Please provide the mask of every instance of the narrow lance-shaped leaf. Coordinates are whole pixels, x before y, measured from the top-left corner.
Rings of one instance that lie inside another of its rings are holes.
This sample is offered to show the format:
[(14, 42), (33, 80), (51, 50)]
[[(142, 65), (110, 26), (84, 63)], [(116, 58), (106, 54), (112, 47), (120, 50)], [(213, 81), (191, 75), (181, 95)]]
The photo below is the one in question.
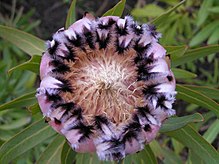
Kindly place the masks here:
[(155, 19), (151, 22), (153, 24), (157, 26), (157, 27), (162, 26), (162, 24), (166, 22), (166, 20), (170, 15), (173, 11), (174, 11), (186, 1), (184, 0), (182, 1), (172, 8), (166, 12)]
[[(75, 164), (88, 164), (86, 163), (93, 164), (115, 164), (115, 162), (111, 161), (100, 161), (99, 158), (98, 158), (96, 153), (77, 153), (76, 158)], [(121, 161), (118, 161), (118, 164), (121, 164)]]
[(145, 163), (143, 162), (147, 161), (147, 164), (157, 164), (157, 161), (155, 156), (149, 145), (145, 145), (145, 146), (144, 150), (143, 150), (137, 154), (134, 154), (133, 157), (134, 157), (132, 161), (132, 162), (136, 164), (141, 163)]
[(75, 8), (76, 4), (76, 0), (72, 0), (70, 7), (68, 11), (67, 18), (66, 17), (65, 27), (66, 29), (72, 24), (76, 21), (76, 13)]
[(213, 53), (219, 52), (219, 45), (211, 45), (207, 46), (199, 48), (189, 50), (182, 56), (174, 60), (173, 59), (172, 66), (173, 67), (175, 67), (186, 63), (189, 62), (193, 61), (199, 58), (207, 56)]
[(121, 164), (135, 164), (133, 161), (133, 155), (129, 155), (127, 156), (123, 159), (124, 160), (119, 163)]
[(217, 137), (219, 133), (219, 120), (218, 119), (214, 121), (210, 126), (206, 132), (204, 133), (203, 137), (210, 143), (212, 143)]
[(195, 91), (193, 90), (178, 84), (176, 90), (178, 91), (177, 98), (181, 99), (188, 102), (193, 103), (208, 109), (211, 110), (219, 117), (219, 104), (217, 103), (216, 102), (205, 95), (197, 91)]
[(28, 107), (27, 106), (28, 112), (29, 110), (32, 114), (33, 115), (41, 111), (38, 103), (36, 103), (32, 105)]
[[(78, 164), (82, 164), (86, 163), (95, 164), (93, 163), (95, 156), (94, 154), (86, 153), (77, 153), (76, 160), (76, 162), (74, 163)], [(100, 164), (100, 161), (98, 160), (96, 161), (95, 159), (96, 164)]]
[(119, 2), (112, 8), (102, 15), (105, 16), (117, 16), (121, 17), (124, 9), (125, 8), (126, 0), (122, 0)]
[(174, 138), (186, 146), (193, 151), (194, 151), (195, 154), (199, 156), (199, 158), (204, 160), (207, 163), (214, 164), (218, 164), (219, 158), (219, 154), (212, 145), (211, 145), (199, 134), (192, 128), (190, 128), (192, 127), (188, 125), (184, 127), (175, 131), (171, 131), (167, 133), (164, 133)]
[(37, 74), (39, 74), (39, 70), (41, 58), (41, 56), (35, 55), (33, 55), (30, 60), (26, 62), (16, 66), (10, 69), (8, 72), (10, 75), (13, 71), (20, 70), (28, 70), (33, 72)]
[(143, 18), (154, 17), (158, 16), (165, 12), (164, 8), (161, 7), (156, 4), (151, 3), (153, 4), (148, 4), (143, 7), (144, 8), (138, 8), (140, 7), (135, 8), (131, 11), (131, 15), (135, 17), (136, 17), (140, 18), (139, 17)]
[(196, 114), (180, 117), (174, 117), (170, 118), (164, 122), (160, 130), (161, 133), (163, 133), (176, 130), (181, 128), (185, 126), (190, 123), (196, 122), (200, 122), (204, 120), (201, 114), (197, 113), (194, 113)]
[(53, 130), (46, 124), (45, 123), (43, 119), (40, 120), (32, 124), (28, 127), (19, 133), (3, 144), (0, 148), (0, 163), (9, 163), (9, 162), (35, 146), (55, 134), (55, 131)]
[(191, 47), (196, 46), (200, 44), (206, 40), (214, 31), (214, 30), (218, 29), (219, 25), (219, 21), (214, 21), (208, 24), (193, 37), (189, 44)]
[(205, 163), (198, 155), (193, 152), (195, 151), (189, 150), (189, 156), (188, 157), (187, 164), (205, 164)]
[(74, 151), (72, 149), (66, 141), (65, 144), (63, 146), (61, 156), (61, 163), (64, 164), (72, 164), (72, 163), (75, 159), (77, 153)]
[(12, 100), (1, 105), (0, 106), (0, 111), (13, 108), (24, 107), (31, 105), (35, 102), (36, 102), (36, 98), (35, 96), (36, 92), (34, 91), (35, 92), (28, 93)]
[(163, 163), (166, 164), (183, 164), (183, 162), (179, 155), (178, 155), (172, 151), (166, 148), (162, 148), (162, 151), (164, 155), (164, 158)]
[(219, 100), (219, 90), (214, 88), (211, 88), (207, 86), (203, 86), (189, 85), (181, 85), (183, 86), (199, 92), (203, 94), (208, 96), (209, 98)]
[(170, 54), (171, 60), (172, 61), (173, 61), (178, 58), (184, 55), (184, 54), (188, 48), (188, 46), (184, 45), (180, 46), (165, 46), (163, 47), (167, 50), (167, 54)]
[(0, 130), (9, 130), (7, 131), (17, 129), (22, 127), (26, 125), (31, 122), (31, 118), (30, 116), (28, 117), (23, 117), (22, 119), (22, 117), (18, 119), (14, 120), (9, 123), (1, 125), (0, 126)]
[(150, 142), (150, 144), (149, 144), (156, 157), (160, 158), (158, 159), (163, 159), (164, 155), (162, 151), (161, 145), (159, 144), (157, 140), (152, 140), (154, 141)]
[[(156, 156), (157, 157), (162, 160), (164, 160), (164, 158), (173, 161), (173, 162), (177, 160), (172, 159), (170, 156), (172, 156), (168, 150), (168, 152), (164, 150), (167, 150), (163, 148), (165, 147), (159, 143), (159, 142), (155, 140), (153, 141), (149, 144), (151, 148)], [(174, 149), (174, 154), (177, 155), (175, 148)], [(179, 159), (179, 156), (177, 156), (177, 159)], [(175, 140), (175, 141), (179, 143), (179, 142)], [(172, 137), (171, 139), (173, 139)], [(180, 159), (179, 161), (181, 161)], [(177, 163), (176, 161), (175, 163)]]
[(197, 26), (200, 26), (204, 23), (207, 18), (209, 13), (208, 9), (211, 8), (212, 4), (213, 4), (214, 0), (203, 0), (203, 3), (202, 1), (201, 6), (198, 12), (197, 21)]
[(64, 137), (58, 134), (57, 133), (57, 137), (52, 141), (41, 155), (39, 159), (37, 160), (36, 164), (46, 164), (59, 163), (61, 164), (61, 156), (62, 148), (65, 142), (65, 141)]
[[(178, 156), (180, 154), (185, 146), (173, 138), (171, 138), (171, 140), (173, 147), (174, 151)], [(203, 121), (202, 120), (202, 122), (203, 122)]]
[(219, 28), (216, 28), (211, 34), (209, 38), (208, 39), (207, 44), (214, 44), (218, 43), (219, 37)]
[(219, 6), (214, 7), (208, 8), (208, 11), (214, 13), (219, 13)]
[(197, 77), (197, 75), (191, 72), (181, 69), (175, 68), (170, 69), (172, 70), (176, 79), (184, 79), (193, 78)]
[(1, 130), (0, 137), (0, 146), (6, 141), (10, 139), (14, 134), (12, 131), (5, 131)]
[(32, 35), (22, 31), (14, 28), (1, 25), (0, 26), (0, 37), (1, 37), (6, 40), (12, 43), (25, 52), (30, 55), (41, 54), (44, 52), (45, 48), (44, 41)]

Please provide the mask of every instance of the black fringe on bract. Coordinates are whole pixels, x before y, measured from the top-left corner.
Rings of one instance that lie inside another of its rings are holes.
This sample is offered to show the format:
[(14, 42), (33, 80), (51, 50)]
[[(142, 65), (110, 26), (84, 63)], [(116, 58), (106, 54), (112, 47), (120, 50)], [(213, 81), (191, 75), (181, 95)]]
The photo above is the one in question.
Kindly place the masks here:
[(91, 137), (90, 136), (93, 134), (93, 128), (94, 130), (93, 126), (87, 126), (81, 122), (80, 122), (75, 126), (73, 127), (69, 130), (75, 129), (79, 130), (79, 133), (82, 134), (82, 135), (79, 140), (78, 142), (82, 142), (87, 139)]
[(65, 79), (60, 77), (57, 77), (55, 78), (61, 82), (63, 83), (61, 84), (57, 84), (60, 88), (57, 90), (64, 92), (68, 92), (72, 93), (73, 91), (73, 90), (69, 81)]
[(83, 29), (83, 33), (85, 37), (85, 39), (87, 43), (91, 49), (95, 49), (95, 38), (94, 40), (95, 37), (93, 33), (91, 32), (92, 31), (86, 28), (88, 27), (84, 26)]
[(104, 131), (102, 129), (102, 124), (104, 124), (108, 126), (109, 124), (109, 122), (107, 118), (101, 115), (97, 116), (94, 117), (95, 125), (96, 128), (102, 130), (100, 131)]
[(110, 41), (110, 35), (112, 34), (108, 33), (106, 38), (100, 38), (97, 32), (96, 33), (96, 38), (97, 36), (96, 42), (100, 43), (99, 44), (99, 49), (105, 49), (109, 43)]
[(49, 54), (51, 55), (55, 55), (56, 52), (60, 43), (56, 40), (53, 41), (55, 42), (54, 46), (53, 46), (48, 49)]
[(62, 99), (58, 93), (56, 94), (49, 94), (47, 90), (46, 93), (45, 93), (48, 101), (51, 101), (55, 103), (60, 102)]
[(52, 60), (49, 64), (53, 66), (55, 68), (51, 70), (53, 71), (51, 72), (55, 73), (66, 74), (64, 73), (70, 72), (70, 67), (62, 62), (58, 60)]

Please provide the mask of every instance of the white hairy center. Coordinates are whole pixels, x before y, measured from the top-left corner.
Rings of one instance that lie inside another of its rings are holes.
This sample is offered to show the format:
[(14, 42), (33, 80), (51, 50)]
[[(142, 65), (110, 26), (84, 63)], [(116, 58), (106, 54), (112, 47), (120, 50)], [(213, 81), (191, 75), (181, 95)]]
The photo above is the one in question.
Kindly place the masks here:
[(142, 93), (143, 84), (136, 81), (137, 74), (136, 69), (134, 62), (134, 56), (132, 51), (130, 51), (126, 54), (122, 55), (114, 54), (108, 54), (111, 52), (108, 50), (98, 50), (97, 52), (90, 54), (86, 54), (78, 56), (78, 59), (72, 67), (72, 71), (67, 79), (72, 79), (71, 83), (73, 87), (73, 94), (66, 96), (69, 101), (73, 101), (72, 100), (83, 108), (84, 114), (87, 118), (87, 120), (91, 120), (94, 115), (104, 115), (111, 119), (113, 122), (118, 123), (123, 122), (129, 119), (136, 107), (143, 106), (144, 104)]

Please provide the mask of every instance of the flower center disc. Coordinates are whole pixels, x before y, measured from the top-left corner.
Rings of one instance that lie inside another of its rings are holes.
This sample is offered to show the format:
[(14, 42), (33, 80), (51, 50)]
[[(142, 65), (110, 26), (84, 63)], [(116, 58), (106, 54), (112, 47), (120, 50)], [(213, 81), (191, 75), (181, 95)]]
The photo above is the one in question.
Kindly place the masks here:
[(144, 102), (143, 97), (142, 90), (144, 86), (143, 82), (137, 80), (137, 74), (136, 67), (134, 61), (135, 56), (136, 58), (136, 52), (132, 49), (127, 50), (124, 54), (119, 54), (115, 52), (115, 48), (109, 46), (108, 48), (104, 49), (89, 50), (83, 51), (78, 51), (76, 55), (75, 62), (67, 62), (71, 69), (71, 72), (65, 76), (66, 79), (70, 79), (70, 83), (74, 93), (63, 93), (62, 97), (68, 102), (72, 101), (79, 105), (83, 110), (83, 116), (85, 117), (89, 124), (92, 124), (93, 117), (96, 115), (103, 115), (109, 118), (113, 123), (118, 124), (122, 122), (124, 123), (131, 118), (132, 113), (136, 107), (144, 106)]

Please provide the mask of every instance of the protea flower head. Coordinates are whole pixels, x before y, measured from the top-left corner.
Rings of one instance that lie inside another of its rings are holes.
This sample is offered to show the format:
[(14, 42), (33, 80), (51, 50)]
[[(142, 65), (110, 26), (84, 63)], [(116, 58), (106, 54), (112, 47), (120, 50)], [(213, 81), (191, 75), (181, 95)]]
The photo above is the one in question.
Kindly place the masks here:
[(154, 26), (146, 24), (139, 25), (128, 15), (124, 19), (114, 16), (110, 16), (95, 18), (86, 12), (84, 17), (73, 24), (67, 29), (59, 29), (53, 36), (53, 40), (47, 42), (47, 51), (43, 54), (40, 69), (41, 84), (37, 91), (37, 96), (39, 104), (43, 114), (47, 119), (49, 124), (59, 133), (65, 136), (72, 149), (78, 152), (96, 152), (98, 156), (101, 160), (119, 160), (130, 154), (137, 152), (143, 149), (145, 144), (147, 144), (155, 138), (163, 121), (168, 117), (176, 113), (172, 108), (175, 97), (175, 79), (168, 63), (165, 49), (157, 42), (161, 35), (156, 31)]

